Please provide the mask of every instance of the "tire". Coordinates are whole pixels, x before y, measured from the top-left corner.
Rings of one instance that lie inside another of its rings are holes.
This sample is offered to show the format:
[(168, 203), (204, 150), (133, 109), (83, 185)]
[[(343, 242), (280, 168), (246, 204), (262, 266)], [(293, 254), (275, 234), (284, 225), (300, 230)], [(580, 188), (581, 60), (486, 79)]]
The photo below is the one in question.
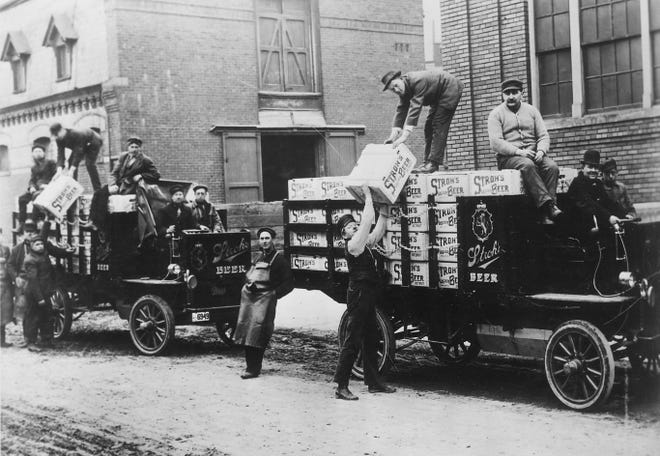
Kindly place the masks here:
[(57, 288), (51, 296), (51, 299), (53, 307), (53, 313), (54, 321), (53, 330), (54, 339), (59, 340), (66, 338), (70, 334), (73, 318), (72, 301), (66, 289), (62, 288)]
[[(457, 330), (450, 338), (449, 342), (431, 342), (430, 345), (433, 352), (440, 361), (450, 365), (464, 365), (475, 359), (481, 350), (473, 324), (468, 324)], [(431, 340), (437, 340), (442, 338), (437, 331), (433, 331), (431, 335)]]
[[(396, 343), (392, 326), (389, 319), (381, 310), (377, 308), (376, 314), (379, 336), (379, 344), (377, 364), (378, 368), (378, 372), (382, 375), (386, 375), (389, 371), (395, 359)], [(340, 321), (338, 329), (339, 347), (341, 351), (342, 342), (346, 337), (348, 322), (348, 309), (343, 314)], [(364, 375), (361, 350), (360, 350), (352, 369), (352, 374), (359, 379), (363, 379)]]
[(221, 341), (230, 347), (236, 346), (235, 341), (234, 343), (233, 337), (235, 329), (235, 323), (226, 322), (222, 321), (220, 322), (216, 322), (216, 328), (220, 337)]
[(545, 351), (544, 364), (547, 381), (553, 393), (562, 403), (570, 408), (578, 410), (585, 410), (599, 405), (606, 401), (611, 392), (615, 376), (615, 366), (613, 354), (607, 339), (599, 329), (592, 324), (581, 320), (572, 320), (564, 323), (557, 328), (550, 337)]
[(166, 301), (157, 295), (146, 295), (139, 298), (132, 306), (129, 316), (129, 329), (132, 341), (135, 346), (142, 354), (149, 355), (158, 355), (164, 353), (174, 336), (175, 325), (173, 313)]

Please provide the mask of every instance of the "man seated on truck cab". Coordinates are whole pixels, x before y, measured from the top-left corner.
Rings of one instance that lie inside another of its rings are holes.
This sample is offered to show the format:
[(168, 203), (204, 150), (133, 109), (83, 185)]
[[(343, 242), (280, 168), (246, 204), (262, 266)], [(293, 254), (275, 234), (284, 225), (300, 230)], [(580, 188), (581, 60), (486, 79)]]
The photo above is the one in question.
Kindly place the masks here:
[(170, 188), (171, 202), (169, 203), (158, 212), (157, 220), (158, 234), (160, 238), (166, 235), (172, 235), (179, 236), (183, 230), (194, 229), (199, 228), (194, 219), (192, 211), (184, 202), (184, 188), (180, 185), (175, 185)]

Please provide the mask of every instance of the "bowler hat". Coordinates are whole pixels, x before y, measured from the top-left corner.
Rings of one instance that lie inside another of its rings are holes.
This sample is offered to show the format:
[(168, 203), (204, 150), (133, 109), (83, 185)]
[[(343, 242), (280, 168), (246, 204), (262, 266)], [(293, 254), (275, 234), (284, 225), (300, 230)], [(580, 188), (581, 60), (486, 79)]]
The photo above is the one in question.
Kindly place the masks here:
[(337, 232), (340, 236), (343, 234), (343, 230), (349, 223), (354, 222), (356, 223), (356, 221), (352, 214), (344, 214), (338, 219), (336, 227)]
[(184, 189), (182, 185), (178, 185), (178, 184), (170, 187), (169, 190), (170, 194), (173, 195), (178, 192), (184, 192)]
[(257, 232), (257, 237), (261, 237), (260, 236), (262, 232), (266, 232), (270, 234), (272, 239), (276, 237), (276, 233), (272, 228), (268, 227), (261, 227)]
[(58, 122), (54, 123), (50, 126), (50, 131), (51, 135), (57, 135), (58, 132), (63, 128), (61, 124)]
[(509, 79), (504, 81), (503, 81), (501, 85), (501, 90), (504, 91), (508, 89), (514, 88), (522, 91), (523, 87), (523, 82), (517, 79)]
[(401, 72), (399, 71), (388, 71), (381, 79), (381, 81), (384, 85), (383, 91), (386, 91), (389, 87), (390, 83), (395, 79), (401, 76)]
[(606, 173), (615, 170), (617, 170), (617, 163), (615, 159), (608, 159), (603, 163), (602, 168), (603, 173)]
[(582, 165), (583, 164), (587, 164), (599, 167), (600, 165), (600, 152), (597, 150), (593, 149), (589, 149), (584, 152), (583, 160), (581, 160)]
[(142, 138), (140, 138), (136, 136), (130, 136), (127, 141), (127, 145), (134, 144), (136, 144), (141, 147), (143, 143), (141, 139)]
[(202, 184), (199, 184), (193, 187), (193, 192), (195, 192), (199, 189), (205, 189), (203, 190), (208, 191), (208, 187), (207, 186)]

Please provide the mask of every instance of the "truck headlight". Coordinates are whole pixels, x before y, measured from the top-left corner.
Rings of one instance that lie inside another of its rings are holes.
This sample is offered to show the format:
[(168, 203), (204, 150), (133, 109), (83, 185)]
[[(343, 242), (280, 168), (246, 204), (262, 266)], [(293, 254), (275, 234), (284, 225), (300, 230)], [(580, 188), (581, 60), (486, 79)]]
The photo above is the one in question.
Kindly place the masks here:
[(188, 289), (193, 290), (197, 287), (198, 283), (197, 278), (193, 275), (191, 274), (186, 277), (186, 282)]
[(179, 264), (173, 263), (174, 264), (169, 264), (167, 268), (169, 274), (174, 274), (172, 275), (178, 276), (181, 274), (182, 270), (181, 266)]
[(619, 284), (632, 288), (635, 286), (636, 282), (635, 278), (632, 272), (626, 271), (621, 271), (618, 277), (618, 280)]

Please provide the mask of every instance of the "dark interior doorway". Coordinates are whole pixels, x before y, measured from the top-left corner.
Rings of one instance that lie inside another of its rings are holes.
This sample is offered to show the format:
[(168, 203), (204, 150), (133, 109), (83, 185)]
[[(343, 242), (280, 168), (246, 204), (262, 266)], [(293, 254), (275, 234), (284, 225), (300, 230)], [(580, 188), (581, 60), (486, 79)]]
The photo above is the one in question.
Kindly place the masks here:
[(263, 190), (264, 201), (278, 201), (288, 197), (288, 189), (287, 180), (296, 178), (316, 177), (316, 170), (317, 144), (318, 140), (315, 136), (301, 135), (275, 135), (271, 136), (262, 136), (261, 143)]

